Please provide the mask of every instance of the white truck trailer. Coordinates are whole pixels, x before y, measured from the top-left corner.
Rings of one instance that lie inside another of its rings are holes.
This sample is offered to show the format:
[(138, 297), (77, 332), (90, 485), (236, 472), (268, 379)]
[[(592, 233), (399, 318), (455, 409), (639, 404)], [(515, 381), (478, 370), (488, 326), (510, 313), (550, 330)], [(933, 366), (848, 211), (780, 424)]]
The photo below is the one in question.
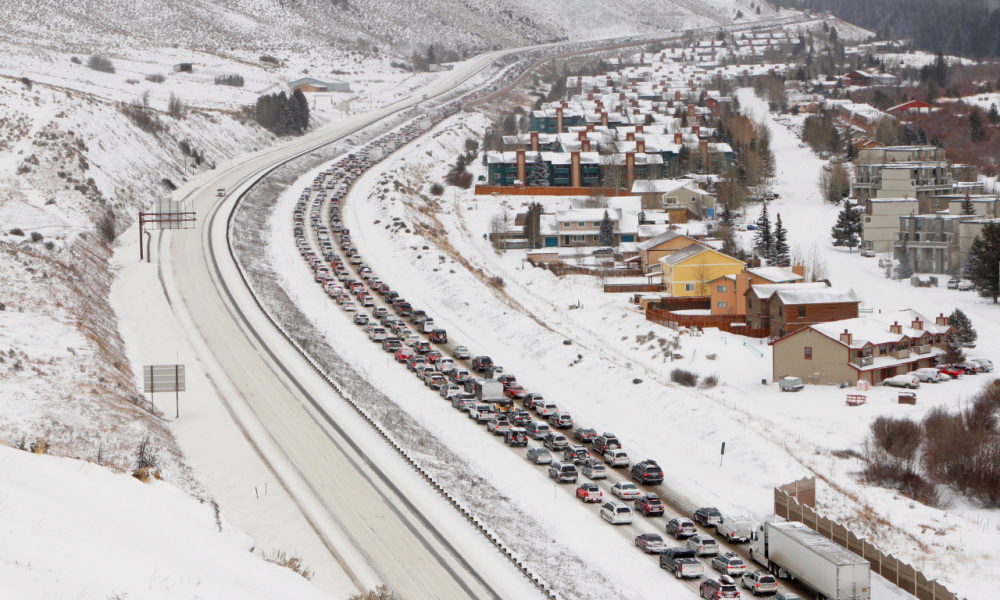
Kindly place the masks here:
[(779, 577), (790, 578), (800, 581), (829, 600), (871, 600), (870, 563), (801, 523), (788, 521), (775, 517), (759, 525), (751, 542), (751, 558)]

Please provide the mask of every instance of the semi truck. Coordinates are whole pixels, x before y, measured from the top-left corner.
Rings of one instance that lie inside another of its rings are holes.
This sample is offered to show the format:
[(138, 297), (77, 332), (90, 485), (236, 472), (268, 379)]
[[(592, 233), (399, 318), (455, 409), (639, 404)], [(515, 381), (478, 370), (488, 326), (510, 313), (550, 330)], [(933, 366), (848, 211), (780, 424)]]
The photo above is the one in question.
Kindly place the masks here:
[(868, 561), (823, 536), (802, 523), (787, 521), (778, 517), (772, 517), (759, 525), (752, 538), (750, 550), (751, 558), (779, 577), (792, 578), (801, 582), (829, 600), (871, 600), (870, 565)]

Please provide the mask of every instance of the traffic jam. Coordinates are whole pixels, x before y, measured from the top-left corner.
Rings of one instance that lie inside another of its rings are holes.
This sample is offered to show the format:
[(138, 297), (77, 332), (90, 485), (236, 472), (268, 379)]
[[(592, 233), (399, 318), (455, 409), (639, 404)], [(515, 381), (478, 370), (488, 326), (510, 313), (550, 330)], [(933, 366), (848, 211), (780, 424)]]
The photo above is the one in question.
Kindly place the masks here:
[(513, 448), (525, 448), (526, 459), (546, 472), (555, 483), (568, 485), (582, 503), (595, 504), (597, 516), (613, 526), (624, 525), (638, 550), (655, 557), (659, 565), (677, 578), (693, 580), (703, 598), (739, 598), (742, 590), (755, 596), (779, 594), (781, 600), (793, 600), (799, 597), (787, 590), (779, 591), (776, 579), (768, 570), (751, 568), (748, 553), (735, 545), (752, 539), (752, 523), (746, 518), (722, 515), (716, 508), (705, 507), (688, 516), (670, 514), (656, 487), (663, 483), (663, 471), (654, 459), (633, 460), (617, 435), (575, 421), (573, 415), (538, 393), (529, 392), (518, 379), (486, 355), (477, 355), (458, 343), (423, 310), (413, 306), (367, 265), (341, 218), (341, 207), (353, 183), (373, 164), (460, 110), (464, 104), (496, 89), (494, 85), (450, 102), (426, 117), (420, 117), (380, 137), (359, 150), (335, 161), (301, 192), (293, 212), (293, 230), (299, 252), (312, 269), (314, 280), (366, 335), (426, 387), (501, 442)]

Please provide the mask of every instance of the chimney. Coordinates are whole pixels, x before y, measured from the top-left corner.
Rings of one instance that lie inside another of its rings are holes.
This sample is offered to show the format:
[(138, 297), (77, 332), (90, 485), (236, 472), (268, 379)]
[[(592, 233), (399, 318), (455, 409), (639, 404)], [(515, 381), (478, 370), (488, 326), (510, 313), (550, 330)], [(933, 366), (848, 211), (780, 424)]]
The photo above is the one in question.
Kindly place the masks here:
[[(581, 167), (580, 152), (571, 152), (571, 187), (581, 187)], [(589, 141), (585, 143), (589, 144)]]
[(683, 134), (679, 132), (675, 132), (674, 135), (674, 144), (678, 145), (683, 144)]
[(840, 335), (840, 341), (846, 345), (850, 346), (852, 342), (852, 335), (846, 328)]
[(625, 100), (626, 95), (625, 92), (620, 92), (619, 97), (620, 100)]
[(578, 134), (578, 140), (583, 140), (587, 139), (587, 132), (582, 130), (577, 132)]
[(591, 143), (589, 139), (583, 139), (581, 142), (581, 148), (583, 152), (590, 152), (591, 150)]
[(708, 168), (708, 140), (699, 140), (699, 149), (702, 157), (702, 161), (706, 169)]
[(589, 132), (594, 132), (594, 124), (592, 123), (587, 123), (586, 127), (586, 131)]
[(694, 125), (690, 128), (692, 129), (692, 133), (697, 136), (700, 137), (700, 126), (698, 125)]
[(680, 90), (675, 90), (674, 98), (676, 102), (681, 100), (681, 94)]
[(601, 120), (602, 126), (608, 127), (608, 113), (606, 112), (601, 112)]
[(635, 126), (637, 135), (639, 133), (643, 133), (644, 131), (644, 125), (640, 124)]
[(923, 330), (923, 323), (921, 319), (917, 318), (912, 322), (911, 327), (912, 329), (920, 331)]
[(525, 150), (520, 149), (516, 151), (516, 167), (517, 177), (523, 186), (526, 179), (526, 154)]
[(640, 109), (638, 108), (634, 108), (633, 111), (633, 115), (640, 115)]
[(688, 106), (687, 104), (687, 114), (689, 117), (693, 117), (695, 113), (695, 107), (693, 104), (689, 104)]
[(897, 334), (901, 334), (901, 327), (898, 323), (898, 321), (893, 323), (895, 324), (890, 326), (890, 332), (893, 333)]
[(590, 101), (593, 101), (594, 97), (593, 93), (589, 93), (587, 98), (589, 102)]
[(637, 140), (636, 143), (636, 152), (640, 154), (644, 154), (646, 153), (645, 146), (645, 141), (643, 140)]
[(563, 133), (563, 113), (564, 107), (561, 106), (556, 109), (556, 116), (557, 124), (556, 122), (557, 133)]
[(625, 154), (626, 162), (627, 190), (631, 190), (635, 177), (635, 154), (631, 152)]
[(947, 326), (949, 325), (947, 317), (944, 316), (941, 312), (938, 317), (935, 319), (936, 325), (941, 326)]
[(530, 140), (531, 150), (536, 153), (539, 152), (539, 136), (538, 132), (530, 132)]
[(793, 272), (794, 273), (803, 277), (805, 276), (805, 268), (803, 264), (799, 264), (801, 265), (793, 265), (791, 268)]
[(626, 133), (626, 141), (633, 141), (635, 140), (635, 136), (634, 133), (630, 132)]

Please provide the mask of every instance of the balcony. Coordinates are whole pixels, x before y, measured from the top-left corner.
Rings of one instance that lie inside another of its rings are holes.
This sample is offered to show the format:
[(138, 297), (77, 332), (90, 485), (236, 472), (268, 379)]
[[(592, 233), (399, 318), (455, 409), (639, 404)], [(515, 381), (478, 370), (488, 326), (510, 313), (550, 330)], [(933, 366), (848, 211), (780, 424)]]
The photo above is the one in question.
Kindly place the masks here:
[(922, 355), (929, 354), (933, 345), (927, 344), (928, 345), (914, 346), (911, 349), (912, 352), (918, 355)]
[(874, 358), (873, 356), (862, 356), (860, 357), (854, 357), (851, 359), (851, 363), (857, 366), (862, 367), (870, 366), (873, 362)]
[(905, 348), (903, 349), (899, 349), (888, 352), (890, 356), (898, 360), (901, 359), (905, 359), (910, 357), (910, 348)]

